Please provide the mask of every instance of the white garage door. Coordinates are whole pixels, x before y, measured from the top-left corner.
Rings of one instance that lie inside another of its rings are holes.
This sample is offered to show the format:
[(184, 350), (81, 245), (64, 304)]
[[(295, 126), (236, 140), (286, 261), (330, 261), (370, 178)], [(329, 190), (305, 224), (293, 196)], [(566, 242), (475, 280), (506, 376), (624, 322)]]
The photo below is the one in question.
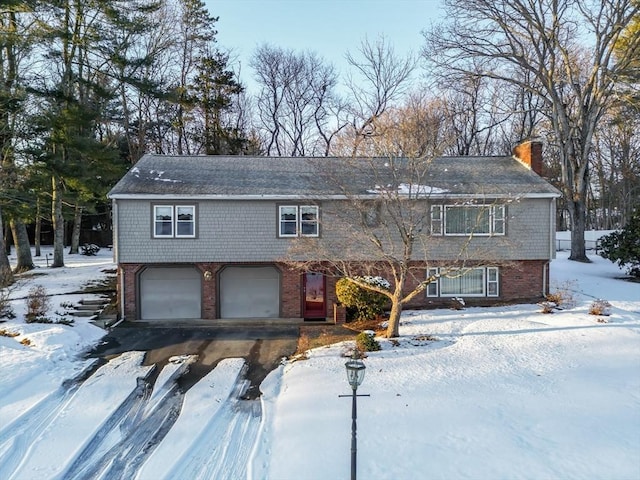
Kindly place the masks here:
[(196, 268), (190, 267), (173, 268), (169, 267), (154, 267), (145, 269), (141, 274), (140, 282), (141, 319), (196, 319), (201, 318), (201, 274)]
[(259, 267), (227, 267), (220, 273), (220, 318), (275, 318), (279, 317), (280, 291), (280, 277), (277, 269), (270, 266), (263, 266)]

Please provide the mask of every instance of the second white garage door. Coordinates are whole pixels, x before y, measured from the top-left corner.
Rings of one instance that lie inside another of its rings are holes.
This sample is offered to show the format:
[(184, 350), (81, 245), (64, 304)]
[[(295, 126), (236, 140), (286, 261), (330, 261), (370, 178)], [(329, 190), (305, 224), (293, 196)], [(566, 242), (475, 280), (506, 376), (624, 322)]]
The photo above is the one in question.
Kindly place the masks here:
[(197, 269), (192, 267), (149, 267), (142, 272), (140, 278), (140, 293), (141, 319), (199, 319), (201, 315), (202, 294), (201, 275)]
[(222, 270), (219, 277), (220, 285), (219, 291), (220, 299), (220, 318), (279, 318), (280, 292), (280, 275), (278, 270), (271, 266), (243, 266), (241, 267), (227, 267)]

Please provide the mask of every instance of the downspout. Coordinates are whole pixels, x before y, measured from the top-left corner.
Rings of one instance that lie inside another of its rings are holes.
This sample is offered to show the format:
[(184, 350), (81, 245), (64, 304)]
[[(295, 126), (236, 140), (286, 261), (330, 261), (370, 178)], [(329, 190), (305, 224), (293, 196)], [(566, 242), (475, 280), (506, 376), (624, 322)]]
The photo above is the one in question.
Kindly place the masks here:
[(549, 261), (546, 262), (543, 269), (543, 289), (542, 293), (543, 297), (547, 296), (549, 287), (548, 280), (550, 277), (550, 261), (556, 258), (556, 232), (555, 223), (556, 201), (556, 197), (552, 198), (550, 203), (549, 222), (550, 243), (549, 246)]
[(120, 299), (119, 305), (120, 311), (120, 319), (118, 323), (124, 321), (125, 317), (125, 284), (124, 273), (119, 264), (119, 228), (118, 207), (117, 200), (114, 199), (112, 203), (112, 217), (113, 239), (113, 258), (119, 273), (119, 279), (120, 283), (119, 287)]
[(549, 219), (550, 223), (549, 230), (550, 234), (549, 259), (552, 260), (556, 258), (556, 230), (555, 223), (556, 201), (555, 196), (550, 203), (550, 215)]

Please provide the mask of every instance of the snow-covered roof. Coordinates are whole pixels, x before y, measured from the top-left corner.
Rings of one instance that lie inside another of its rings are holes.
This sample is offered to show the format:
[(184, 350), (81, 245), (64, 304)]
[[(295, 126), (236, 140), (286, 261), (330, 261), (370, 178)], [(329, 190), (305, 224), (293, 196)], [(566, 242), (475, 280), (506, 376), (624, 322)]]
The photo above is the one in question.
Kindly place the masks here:
[(523, 196), (556, 197), (560, 194), (552, 185), (511, 156), (441, 157), (426, 161), (402, 158), (276, 157), (234, 156), (191, 156), (146, 154), (109, 192), (109, 198), (182, 197), (191, 198), (323, 198), (350, 195), (372, 196), (384, 191), (394, 190), (403, 195), (435, 196)]

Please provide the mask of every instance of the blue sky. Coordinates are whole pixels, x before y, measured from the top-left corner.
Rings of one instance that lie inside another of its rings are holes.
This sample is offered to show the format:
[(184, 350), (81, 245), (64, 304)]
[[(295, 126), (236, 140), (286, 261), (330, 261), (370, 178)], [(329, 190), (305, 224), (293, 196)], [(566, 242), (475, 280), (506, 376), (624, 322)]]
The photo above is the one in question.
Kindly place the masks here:
[(405, 54), (411, 51), (418, 53), (423, 41), (420, 31), (439, 19), (441, 0), (206, 0), (210, 13), (220, 18), (217, 24), (219, 46), (229, 50), (241, 61), (241, 79), (246, 83), (250, 74), (249, 59), (256, 46), (266, 42), (284, 48), (314, 51), (343, 71), (345, 67), (344, 56), (347, 50), (356, 53), (362, 39), (366, 37), (373, 41), (382, 34), (391, 42), (398, 54)]

